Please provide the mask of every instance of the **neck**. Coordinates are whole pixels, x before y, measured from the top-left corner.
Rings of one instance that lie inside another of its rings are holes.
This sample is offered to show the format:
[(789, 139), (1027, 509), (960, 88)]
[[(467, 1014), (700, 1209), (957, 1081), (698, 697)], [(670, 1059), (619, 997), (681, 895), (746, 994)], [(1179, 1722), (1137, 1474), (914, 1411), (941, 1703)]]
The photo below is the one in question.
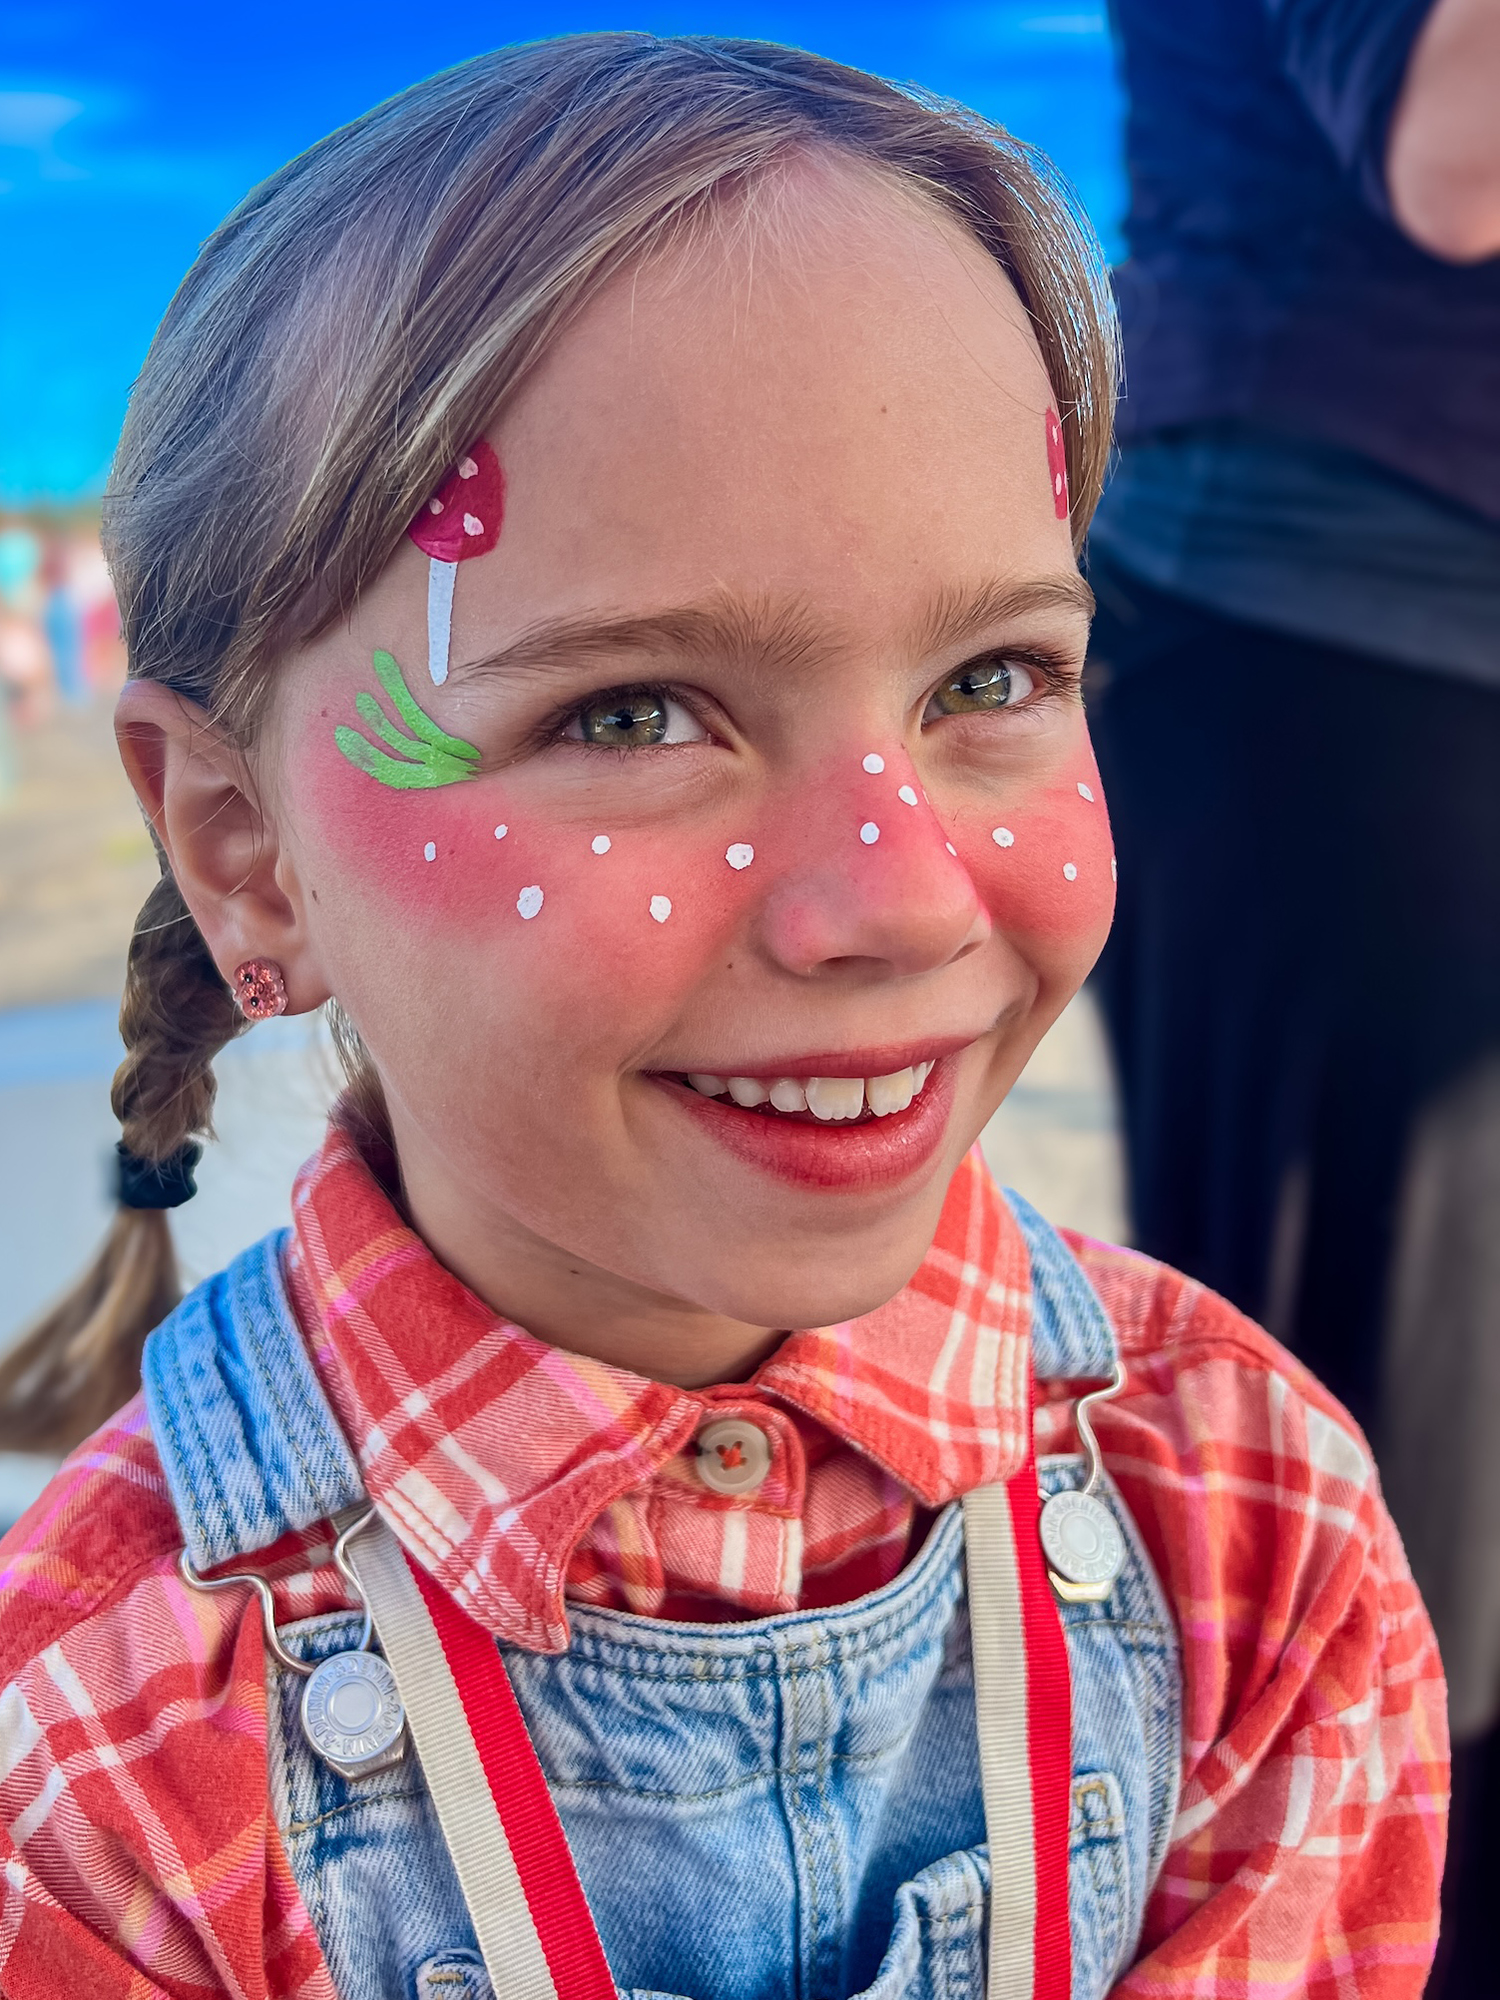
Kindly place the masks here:
[(708, 1310), (692, 1302), (635, 1284), (535, 1234), (513, 1215), (458, 1184), (448, 1163), (423, 1144), (419, 1131), (405, 1129), (393, 1107), (403, 1200), (413, 1225), (442, 1264), (497, 1313), (548, 1344), (663, 1383), (693, 1390), (748, 1379), (782, 1341), (785, 1331), (751, 1325)]

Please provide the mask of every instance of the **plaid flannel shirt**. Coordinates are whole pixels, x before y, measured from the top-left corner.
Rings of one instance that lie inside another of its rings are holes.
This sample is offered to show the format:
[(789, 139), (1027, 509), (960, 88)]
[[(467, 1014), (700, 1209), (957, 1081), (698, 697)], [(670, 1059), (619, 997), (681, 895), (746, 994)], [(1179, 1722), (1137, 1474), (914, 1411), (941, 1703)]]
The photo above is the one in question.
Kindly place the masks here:
[[(338, 1129), (299, 1184), (291, 1278), (320, 1372), (375, 1496), (410, 1549), (489, 1628), (539, 1649), (566, 1644), (566, 1597), (702, 1618), (850, 1597), (895, 1572), (933, 1506), (1020, 1463), (1029, 1393), (1028, 1262), (1018, 1228), (974, 1159), (956, 1175), (931, 1252), (911, 1285), (882, 1311), (840, 1328), (791, 1335), (749, 1384), (681, 1392), (545, 1347), (486, 1309), (441, 1268), (396, 1213)], [(1106, 1458), (1149, 1547), (1180, 1623), (1185, 1688), (1182, 1803), (1137, 1960), (1116, 1994), (1254, 2000), (1298, 1993), (1343, 2000), (1419, 1995), (1433, 1944), (1446, 1797), (1444, 1694), (1433, 1640), (1360, 1437), (1332, 1400), (1262, 1333), (1209, 1292), (1135, 1254), (1070, 1238), (1106, 1307), (1128, 1368), (1127, 1388), (1097, 1418)], [(0, 1548), (0, 1850), (0, 1992), (7, 1996), (335, 1998), (330, 1978), (280, 1844), (267, 1793), (265, 1674), (258, 1614), (248, 1596), (190, 1594), (173, 1571), (181, 1538), (138, 1400), (77, 1453)], [(705, 1414), (750, 1414), (773, 1439), (773, 1470), (750, 1509), (709, 1497), (685, 1478), (686, 1452)], [(264, 1557), (284, 1621), (344, 1603), (324, 1535), (287, 1537)], [(1039, 1451), (1071, 1449), (1073, 1395), (1058, 1383), (1035, 1414)]]

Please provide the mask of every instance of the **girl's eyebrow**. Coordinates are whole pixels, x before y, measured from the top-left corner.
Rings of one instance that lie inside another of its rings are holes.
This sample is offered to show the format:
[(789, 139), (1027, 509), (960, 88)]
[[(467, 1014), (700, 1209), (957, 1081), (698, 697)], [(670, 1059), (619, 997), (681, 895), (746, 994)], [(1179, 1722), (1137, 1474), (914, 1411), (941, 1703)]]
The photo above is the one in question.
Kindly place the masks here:
[[(707, 659), (796, 668), (838, 643), (826, 622), (804, 604), (748, 600), (726, 595), (708, 604), (683, 606), (644, 616), (558, 619), (539, 623), (496, 652), (453, 665), (450, 679), (457, 681), (531, 673), (564, 673), (614, 655), (667, 655), (687, 664)], [(1065, 611), (1090, 620), (1094, 606), (1093, 593), (1076, 569), (1020, 582), (990, 580), (975, 586), (945, 586), (915, 623), (910, 642), (922, 655), (946, 650), (1035, 611)]]

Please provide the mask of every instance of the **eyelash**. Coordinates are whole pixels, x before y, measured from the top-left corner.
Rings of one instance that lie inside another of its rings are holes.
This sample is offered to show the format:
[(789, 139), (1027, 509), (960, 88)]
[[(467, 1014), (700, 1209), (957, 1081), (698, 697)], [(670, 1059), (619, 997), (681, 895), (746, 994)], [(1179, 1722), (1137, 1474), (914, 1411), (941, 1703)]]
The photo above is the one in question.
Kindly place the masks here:
[[(607, 699), (624, 699), (643, 694), (659, 695), (683, 705), (710, 734), (711, 726), (696, 706), (691, 692), (672, 683), (636, 682), (600, 688), (547, 718), (539, 727), (535, 739), (538, 748), (567, 740), (583, 751), (616, 759), (641, 754), (638, 749), (566, 738), (566, 729), (581, 713)], [(1044, 650), (1023, 650), (1011, 648), (978, 655), (954, 668), (923, 697), (923, 708), (939, 686), (967, 670), (993, 663), (1019, 663), (1035, 675), (1040, 683), (1037, 693), (1016, 707), (1035, 706), (1038, 702), (1076, 693), (1080, 675), (1064, 655)], [(669, 749), (683, 746), (652, 746)]]

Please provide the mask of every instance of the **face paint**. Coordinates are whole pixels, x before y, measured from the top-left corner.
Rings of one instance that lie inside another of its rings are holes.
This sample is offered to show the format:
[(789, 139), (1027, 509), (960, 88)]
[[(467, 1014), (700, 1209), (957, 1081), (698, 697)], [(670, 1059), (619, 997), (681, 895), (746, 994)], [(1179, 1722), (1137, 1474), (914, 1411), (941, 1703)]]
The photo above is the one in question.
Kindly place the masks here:
[(430, 678), (435, 685), (445, 682), (448, 673), (454, 588), (458, 562), (493, 550), (498, 540), (504, 513), (504, 477), (494, 449), (482, 437), (462, 456), (408, 528), (408, 535), (430, 557), (427, 616)]
[[(375, 671), (401, 722), (406, 725), (406, 734), (388, 718), (373, 695), (364, 690), (356, 695), (355, 706), (360, 720), (397, 754), (389, 755), (347, 724), (334, 729), (336, 746), (347, 761), (382, 785), (399, 790), (436, 788), (474, 777), (480, 757), (478, 748), (441, 730), (415, 702), (392, 655), (378, 649), (372, 657)], [(496, 827), (496, 838), (504, 837), (504, 827)]]
[(1057, 519), (1067, 519), (1069, 511), (1066, 457), (1061, 423), (1056, 412), (1050, 408), (1046, 412), (1046, 430), (1048, 469), (1053, 496), (1054, 512)]

